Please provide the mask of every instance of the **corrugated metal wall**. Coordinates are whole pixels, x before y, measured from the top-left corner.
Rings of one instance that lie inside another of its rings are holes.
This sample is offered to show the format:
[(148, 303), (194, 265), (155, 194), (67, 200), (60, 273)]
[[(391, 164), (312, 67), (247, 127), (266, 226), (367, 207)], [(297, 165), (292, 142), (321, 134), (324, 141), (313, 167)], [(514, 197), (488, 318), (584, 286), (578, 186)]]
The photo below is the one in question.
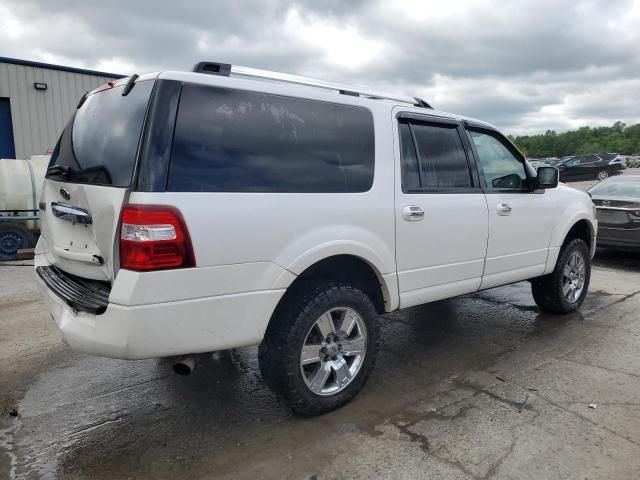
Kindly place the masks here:
[[(53, 149), (62, 130), (70, 117), (83, 93), (109, 81), (111, 77), (92, 75), (0, 62), (0, 97), (9, 97), (11, 107), (16, 158), (23, 159), (38, 154), (46, 154), (49, 149)], [(47, 90), (36, 90), (34, 86), (36, 82), (47, 83)]]

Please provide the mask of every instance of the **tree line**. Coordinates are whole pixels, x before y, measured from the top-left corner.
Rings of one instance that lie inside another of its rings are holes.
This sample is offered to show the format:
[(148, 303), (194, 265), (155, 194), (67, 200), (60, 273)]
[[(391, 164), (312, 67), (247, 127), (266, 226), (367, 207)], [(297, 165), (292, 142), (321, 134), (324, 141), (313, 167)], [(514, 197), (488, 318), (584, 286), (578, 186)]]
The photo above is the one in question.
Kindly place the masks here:
[(529, 158), (560, 157), (564, 156), (597, 153), (618, 153), (631, 155), (640, 153), (640, 124), (627, 126), (624, 122), (619, 121), (610, 127), (582, 127), (577, 130), (557, 133), (553, 130), (547, 130), (544, 134), (509, 137), (522, 152)]

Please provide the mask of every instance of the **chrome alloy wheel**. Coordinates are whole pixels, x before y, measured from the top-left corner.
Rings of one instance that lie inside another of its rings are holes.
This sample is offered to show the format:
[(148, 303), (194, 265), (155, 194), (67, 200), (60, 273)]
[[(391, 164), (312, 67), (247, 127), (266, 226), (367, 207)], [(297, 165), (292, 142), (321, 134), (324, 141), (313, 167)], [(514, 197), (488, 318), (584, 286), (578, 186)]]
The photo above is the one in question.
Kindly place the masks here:
[(318, 395), (334, 395), (345, 389), (357, 375), (363, 363), (366, 351), (367, 341), (367, 335), (365, 323), (361, 316), (353, 309), (348, 307), (336, 307), (322, 314), (311, 327), (305, 338), (300, 357), (300, 369), (306, 385), (312, 392)]
[(585, 260), (579, 251), (573, 251), (570, 256), (567, 263), (564, 268), (562, 282), (562, 291), (565, 299), (570, 303), (575, 303), (582, 293), (585, 282), (585, 275), (586, 269)]
[(609, 176), (608, 172), (606, 171), (602, 171), (598, 173), (597, 178), (600, 180), (604, 180), (608, 178)]

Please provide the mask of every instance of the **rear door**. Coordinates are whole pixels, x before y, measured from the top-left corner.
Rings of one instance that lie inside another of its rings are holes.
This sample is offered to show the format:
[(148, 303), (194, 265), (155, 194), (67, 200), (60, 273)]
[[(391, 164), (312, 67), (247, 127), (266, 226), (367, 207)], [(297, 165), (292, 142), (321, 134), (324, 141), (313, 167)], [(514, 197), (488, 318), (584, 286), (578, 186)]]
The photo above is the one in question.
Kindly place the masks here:
[(488, 225), (486, 200), (480, 187), (472, 159), (465, 148), (464, 132), (455, 120), (402, 113), (396, 127), (399, 146), (395, 153), (399, 155), (396, 179), (396, 254), (401, 308), (478, 290), (480, 285), (487, 245)]
[(133, 178), (146, 111), (154, 84), (154, 79), (138, 80), (129, 92), (125, 91), (127, 79), (98, 88), (86, 97), (63, 132), (53, 153), (44, 184), (40, 205), (42, 238), (40, 248), (46, 252), (49, 262), (69, 273), (85, 278), (108, 281), (113, 279), (115, 238), (122, 206)]

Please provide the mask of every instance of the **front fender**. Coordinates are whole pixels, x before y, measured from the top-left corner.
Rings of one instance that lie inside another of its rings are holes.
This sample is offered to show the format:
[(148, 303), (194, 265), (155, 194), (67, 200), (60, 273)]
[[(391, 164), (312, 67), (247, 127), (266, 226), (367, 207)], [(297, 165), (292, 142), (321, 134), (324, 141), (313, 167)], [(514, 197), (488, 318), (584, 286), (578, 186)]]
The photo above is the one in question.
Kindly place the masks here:
[(589, 196), (570, 187), (560, 187), (562, 193), (557, 200), (563, 207), (560, 211), (555, 220), (550, 241), (549, 249), (549, 253), (545, 270), (545, 274), (552, 272), (555, 266), (560, 249), (569, 232), (574, 225), (581, 220), (585, 220), (588, 224), (591, 238), (591, 244), (590, 253), (592, 258), (595, 252), (597, 229), (597, 220), (594, 215), (593, 204)]

